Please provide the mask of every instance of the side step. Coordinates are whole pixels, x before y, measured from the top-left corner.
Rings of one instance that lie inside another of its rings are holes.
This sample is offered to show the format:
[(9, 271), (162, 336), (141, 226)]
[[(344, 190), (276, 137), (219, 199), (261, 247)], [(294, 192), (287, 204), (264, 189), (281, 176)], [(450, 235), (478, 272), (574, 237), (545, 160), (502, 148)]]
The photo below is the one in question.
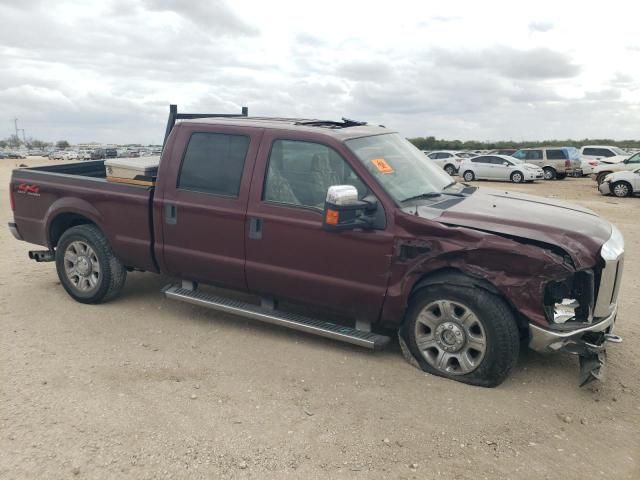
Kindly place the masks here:
[(167, 298), (173, 299), (224, 312), (238, 315), (296, 330), (377, 350), (382, 348), (391, 341), (389, 337), (344, 326), (296, 314), (263, 308), (249, 303), (184, 288), (176, 285), (166, 287), (163, 291)]

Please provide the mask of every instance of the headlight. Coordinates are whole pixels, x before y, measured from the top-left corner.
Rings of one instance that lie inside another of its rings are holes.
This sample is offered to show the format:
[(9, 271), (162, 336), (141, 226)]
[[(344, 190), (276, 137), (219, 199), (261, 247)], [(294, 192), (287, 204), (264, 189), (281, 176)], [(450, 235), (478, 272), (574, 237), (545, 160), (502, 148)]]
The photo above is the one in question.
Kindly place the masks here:
[(623, 236), (620, 232), (615, 225), (611, 225), (612, 227), (612, 232), (610, 237), (604, 245), (602, 246), (601, 255), (604, 260), (614, 260), (621, 256), (624, 252), (624, 240)]

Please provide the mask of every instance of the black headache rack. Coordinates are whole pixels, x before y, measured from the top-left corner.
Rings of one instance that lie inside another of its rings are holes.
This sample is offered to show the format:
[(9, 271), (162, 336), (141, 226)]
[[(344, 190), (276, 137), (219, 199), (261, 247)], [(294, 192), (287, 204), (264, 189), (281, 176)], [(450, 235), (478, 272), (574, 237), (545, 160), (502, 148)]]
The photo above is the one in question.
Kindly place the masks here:
[[(281, 121), (303, 126), (322, 127), (332, 129), (337, 129), (350, 127), (367, 125), (367, 122), (353, 120), (343, 117), (340, 121), (313, 119), (290, 118), (276, 117), (251, 117), (252, 119), (261, 120)], [(242, 107), (241, 114), (209, 114), (187, 113), (178, 113), (177, 105), (171, 104), (163, 145), (165, 145), (168, 137), (174, 127), (176, 120), (189, 119), (214, 118), (248, 118), (248, 107)]]
[(243, 117), (248, 117), (248, 107), (242, 107), (241, 114), (210, 114), (188, 113), (178, 113), (177, 105), (171, 104), (163, 144), (163, 148), (166, 143), (167, 139), (175, 124), (176, 120), (187, 119), (215, 118), (220, 117), (224, 118)]

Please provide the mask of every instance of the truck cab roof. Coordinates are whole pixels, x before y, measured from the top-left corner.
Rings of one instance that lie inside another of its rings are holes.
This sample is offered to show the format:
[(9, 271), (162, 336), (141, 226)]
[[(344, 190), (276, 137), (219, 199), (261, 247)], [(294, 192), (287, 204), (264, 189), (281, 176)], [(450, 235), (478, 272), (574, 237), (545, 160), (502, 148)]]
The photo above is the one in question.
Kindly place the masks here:
[(292, 131), (302, 131), (330, 136), (342, 141), (349, 139), (382, 134), (395, 133), (395, 131), (381, 126), (370, 125), (364, 122), (357, 122), (345, 119), (341, 121), (295, 118), (249, 117), (228, 117), (181, 120), (178, 124), (196, 124), (219, 125), (287, 130)]

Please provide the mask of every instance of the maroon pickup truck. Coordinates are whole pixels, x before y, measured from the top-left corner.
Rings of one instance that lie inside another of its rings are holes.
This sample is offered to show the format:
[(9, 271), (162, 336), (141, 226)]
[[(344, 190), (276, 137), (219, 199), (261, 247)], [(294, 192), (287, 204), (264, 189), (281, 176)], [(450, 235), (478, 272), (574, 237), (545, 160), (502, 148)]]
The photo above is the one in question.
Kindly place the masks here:
[[(455, 182), (399, 134), (387, 128), (348, 120), (336, 121), (181, 114), (172, 106), (162, 157), (153, 186), (108, 182), (103, 160), (14, 170), (10, 187), (14, 221), (8, 224), (15, 238), (47, 247), (29, 254), (36, 261), (55, 261), (60, 281), (71, 297), (82, 303), (100, 303), (115, 297), (123, 288), (127, 271), (138, 270), (165, 274), (180, 280), (162, 290), (167, 297), (371, 348), (382, 348), (396, 332), (405, 355), (427, 372), (475, 385), (497, 386), (509, 375), (523, 344), (541, 352), (565, 351), (579, 356), (583, 383), (603, 376), (606, 343), (622, 340), (613, 334), (624, 254), (623, 238), (615, 227), (589, 210), (545, 198), (486, 189)], [(222, 296), (206, 284), (255, 295), (255, 301), (241, 301), (232, 295)], [(293, 312), (282, 305), (305, 304), (320, 312), (312, 317)]]

